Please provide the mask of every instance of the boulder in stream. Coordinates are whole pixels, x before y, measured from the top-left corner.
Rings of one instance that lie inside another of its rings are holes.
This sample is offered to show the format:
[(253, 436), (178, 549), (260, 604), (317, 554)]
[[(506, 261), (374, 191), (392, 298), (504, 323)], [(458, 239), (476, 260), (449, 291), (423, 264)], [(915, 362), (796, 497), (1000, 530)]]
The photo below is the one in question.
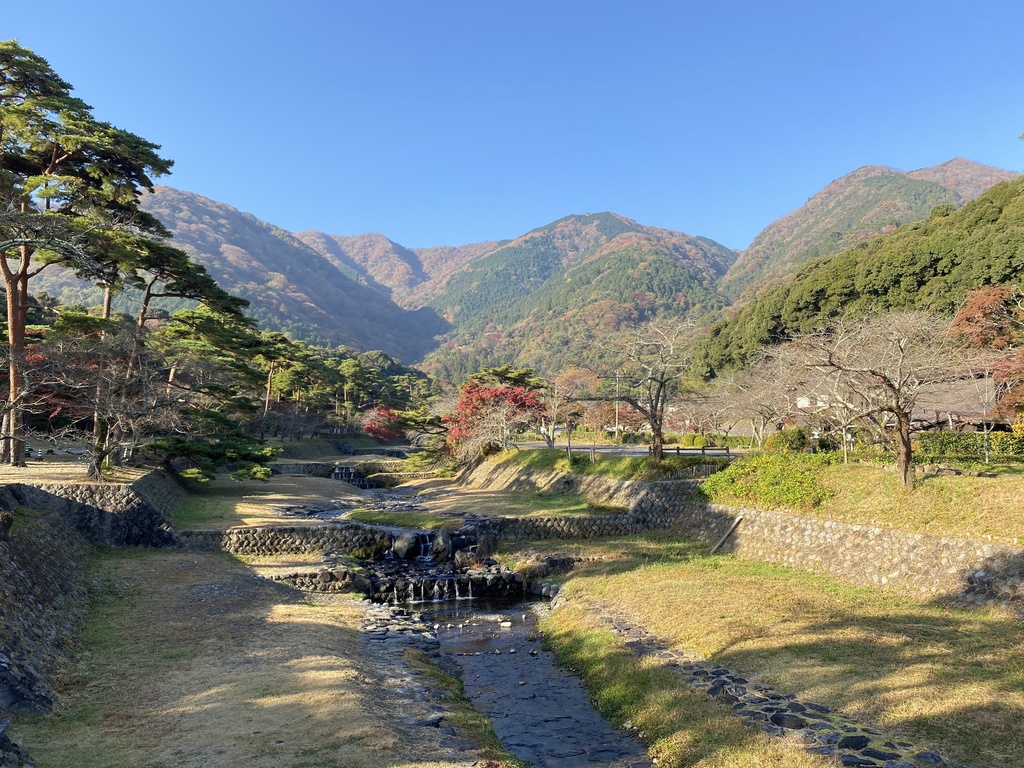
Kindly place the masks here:
[(439, 563), (447, 562), (451, 558), (453, 550), (451, 537), (448, 531), (441, 527), (434, 535), (431, 546), (431, 553), (435, 561)]
[(392, 550), (395, 556), (401, 559), (413, 559), (421, 554), (420, 535), (411, 531), (404, 531), (395, 538)]
[(478, 534), (476, 545), (476, 553), (479, 558), (486, 559), (490, 557), (496, 553), (498, 548), (498, 543), (497, 539), (493, 534), (485, 532)]

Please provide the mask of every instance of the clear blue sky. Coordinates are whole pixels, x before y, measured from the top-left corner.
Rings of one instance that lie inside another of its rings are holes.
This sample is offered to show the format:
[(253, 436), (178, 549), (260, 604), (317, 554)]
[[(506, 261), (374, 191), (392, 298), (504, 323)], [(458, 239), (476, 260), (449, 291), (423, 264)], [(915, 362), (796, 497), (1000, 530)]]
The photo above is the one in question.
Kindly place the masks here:
[(410, 248), (511, 238), (568, 214), (611, 210), (645, 223), (707, 237), (743, 249), (766, 224), (798, 207), (827, 183), (865, 164), (913, 170), (960, 156), (1017, 172), (1024, 168), (1024, 2), (993, 0), (981, 6), (945, 0), (859, 0), (855, 2), (685, 2), (538, 0), (447, 2), (443, 0), (248, 0), (50, 0), (40, 3), (6, 3), (0, 20), (0, 38), (15, 38), (44, 57), (94, 109), (95, 116), (155, 141), (176, 164), (164, 183), (228, 203), (288, 230), (317, 229), (341, 235), (377, 231)]

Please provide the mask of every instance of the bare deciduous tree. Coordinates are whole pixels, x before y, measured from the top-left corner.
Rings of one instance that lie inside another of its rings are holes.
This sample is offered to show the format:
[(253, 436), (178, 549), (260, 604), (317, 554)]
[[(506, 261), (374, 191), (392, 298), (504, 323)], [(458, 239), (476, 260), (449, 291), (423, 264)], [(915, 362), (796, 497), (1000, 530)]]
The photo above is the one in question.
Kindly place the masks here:
[(581, 400), (616, 402), (624, 403), (641, 416), (652, 434), (651, 454), (656, 462), (664, 458), (664, 425), (668, 404), (683, 391), (693, 362), (692, 339), (692, 324), (685, 320), (655, 321), (634, 327), (619, 347), (612, 350), (622, 361), (618, 378), (622, 391), (613, 395), (580, 397)]
[(948, 322), (924, 312), (908, 311), (888, 314), (872, 314), (854, 321), (842, 320), (825, 330), (796, 340), (789, 345), (784, 356), (796, 367), (821, 378), (811, 385), (821, 387), (827, 392), (828, 402), (842, 414), (839, 421), (847, 421), (859, 415), (889, 417), (894, 422), (894, 443), (898, 470), (905, 488), (912, 488), (912, 414), (918, 398), (924, 389), (942, 383), (967, 380), (970, 376), (962, 352), (963, 344), (950, 335)]
[(760, 447), (769, 431), (779, 427), (795, 413), (797, 400), (804, 388), (799, 370), (780, 357), (776, 348), (765, 352), (760, 359), (744, 369), (716, 380), (715, 388), (729, 407), (729, 412), (734, 419), (747, 421), (751, 429), (752, 443)]
[(542, 417), (541, 431), (548, 448), (555, 448), (556, 425), (563, 424), (567, 427), (567, 439), (571, 441), (571, 429), (583, 415), (583, 408), (577, 398), (597, 388), (598, 380), (594, 372), (577, 369), (571, 369), (548, 381), (538, 398), (545, 408), (545, 412)]

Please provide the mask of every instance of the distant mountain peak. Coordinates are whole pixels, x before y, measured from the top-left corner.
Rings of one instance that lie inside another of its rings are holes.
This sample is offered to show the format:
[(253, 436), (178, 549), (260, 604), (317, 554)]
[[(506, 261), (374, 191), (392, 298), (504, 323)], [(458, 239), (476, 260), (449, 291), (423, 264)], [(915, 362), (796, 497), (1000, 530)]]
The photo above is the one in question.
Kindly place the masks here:
[(1020, 174), (975, 162), (961, 157), (957, 157), (938, 165), (913, 171), (907, 174), (911, 178), (934, 182), (954, 191), (960, 196), (963, 203), (975, 198), (996, 184), (1017, 178)]
[(935, 205), (948, 204), (958, 207), (999, 183), (1016, 178), (1019, 174), (987, 166), (962, 158), (955, 158), (939, 165), (907, 173), (887, 166), (866, 165), (832, 182), (810, 198), (805, 205), (773, 222), (760, 233), (731, 267), (721, 286), (734, 299), (749, 288), (788, 279), (802, 264), (816, 257), (840, 253), (858, 242), (890, 233), (900, 226), (926, 219)]

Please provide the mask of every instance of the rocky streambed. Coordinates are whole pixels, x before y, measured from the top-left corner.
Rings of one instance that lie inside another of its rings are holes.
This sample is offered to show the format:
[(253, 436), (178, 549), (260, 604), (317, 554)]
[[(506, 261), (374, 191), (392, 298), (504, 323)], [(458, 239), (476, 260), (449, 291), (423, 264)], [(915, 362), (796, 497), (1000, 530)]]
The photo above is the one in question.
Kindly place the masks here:
[[(489, 717), (506, 748), (536, 768), (581, 768), (588, 766), (635, 768), (652, 766), (643, 746), (627, 732), (616, 731), (594, 711), (579, 680), (559, 667), (540, 647), (536, 603), (523, 602), (529, 598), (556, 597), (560, 588), (548, 578), (581, 562), (579, 558), (547, 557), (533, 559), (514, 571), (492, 558), (498, 544), (492, 535), (470, 523), (453, 532), (392, 530), (392, 546), (384, 556), (359, 565), (329, 552), (319, 568), (279, 577), (301, 588), (321, 591), (356, 590), (368, 596), (387, 617), (370, 622), (364, 629), (372, 641), (392, 646), (411, 642), (428, 647), (458, 665), (465, 689), (479, 711)], [(667, 649), (645, 630), (612, 616), (600, 618), (625, 639), (628, 649), (641, 656), (653, 655), (678, 671), (680, 683), (698, 689), (732, 707), (740, 718), (769, 734), (802, 740), (807, 751), (834, 759), (839, 765), (867, 768), (925, 768), (950, 764), (941, 755), (903, 741), (896, 741), (813, 702), (800, 702), (795, 696), (777, 693), (723, 667)]]
[[(559, 587), (546, 577), (573, 567), (578, 559), (563, 557), (535, 558), (514, 571), (492, 558), (498, 544), (492, 535), (478, 532), (471, 524), (453, 532), (392, 529), (393, 545), (383, 556), (365, 562), (328, 552), (321, 566), (274, 577), (300, 588), (319, 592), (358, 591), (367, 596), (367, 621), (362, 628), (369, 641), (387, 652), (410, 645), (436, 654), (445, 666), (456, 668), (476, 709), (490, 719), (500, 740), (508, 750), (535, 768), (651, 768), (645, 747), (628, 732), (615, 729), (594, 710), (579, 679), (561, 668), (541, 646), (537, 614), (545, 609), (544, 598), (556, 596)], [(444, 710), (417, 724), (446, 729)]]
[[(415, 605), (371, 605), (363, 632), (385, 652), (410, 645), (433, 653), (442, 665), (457, 668), (465, 693), (478, 711), (489, 718), (506, 749), (535, 768), (652, 768), (644, 746), (628, 732), (615, 729), (594, 710), (579, 679), (563, 669), (541, 646), (538, 617), (547, 607), (543, 601), (467, 599)], [(414, 724), (448, 730), (444, 708), (438, 707), (436, 713)], [(450, 731), (451, 744), (457, 743), (456, 734)]]

